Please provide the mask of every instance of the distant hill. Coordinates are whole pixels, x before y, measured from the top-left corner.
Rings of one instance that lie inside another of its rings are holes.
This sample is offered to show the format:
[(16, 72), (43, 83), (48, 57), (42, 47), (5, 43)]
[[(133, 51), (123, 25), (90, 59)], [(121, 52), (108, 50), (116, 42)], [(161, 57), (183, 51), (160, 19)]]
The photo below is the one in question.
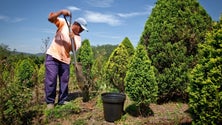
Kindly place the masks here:
[[(92, 46), (92, 47), (95, 57), (97, 57), (97, 55), (103, 53), (102, 55), (107, 58), (109, 57), (112, 52), (118, 45), (104, 44), (106, 45), (102, 45)], [(9, 46), (8, 45), (0, 44), (0, 50), (1, 54), (0, 55), (5, 55), (10, 54), (15, 55), (19, 55), (21, 54), (27, 56), (38, 56), (36, 57), (44, 56), (44, 53), (38, 53), (34, 54), (25, 52), (20, 52), (13, 50), (15, 51), (10, 50)]]
[(44, 56), (44, 53), (36, 53), (38, 54), (34, 54), (34, 55), (39, 57), (40, 56)]
[(16, 55), (21, 54), (28, 56), (39, 56), (37, 57), (42, 56), (44, 56), (44, 53), (37, 53), (35, 54), (23, 52), (16, 52), (18, 51), (14, 52), (16, 51), (11, 51), (11, 53)]

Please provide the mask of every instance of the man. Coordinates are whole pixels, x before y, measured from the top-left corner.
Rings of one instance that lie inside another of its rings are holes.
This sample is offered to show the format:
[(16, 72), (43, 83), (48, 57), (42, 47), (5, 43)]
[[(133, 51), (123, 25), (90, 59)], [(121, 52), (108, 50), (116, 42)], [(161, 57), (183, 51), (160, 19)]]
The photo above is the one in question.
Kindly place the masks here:
[(70, 38), (71, 37), (75, 39), (75, 50), (77, 50), (81, 45), (81, 40), (80, 33), (85, 30), (89, 30), (86, 28), (87, 24), (87, 23), (83, 18), (79, 18), (75, 20), (71, 27), (73, 33), (69, 33), (69, 30), (66, 22), (64, 18), (60, 18), (59, 15), (70, 16), (71, 12), (67, 10), (61, 10), (57, 12), (52, 12), (49, 14), (48, 21), (55, 24), (57, 28), (56, 34), (51, 44), (46, 53), (46, 58), (45, 65), (46, 69), (45, 76), (45, 92), (47, 107), (49, 109), (54, 108), (55, 101), (56, 95), (57, 77), (58, 75), (59, 85), (59, 89), (58, 104), (62, 105), (66, 103), (66, 99), (68, 95), (68, 86), (70, 67), (70, 60), (71, 62), (70, 52), (72, 49)]

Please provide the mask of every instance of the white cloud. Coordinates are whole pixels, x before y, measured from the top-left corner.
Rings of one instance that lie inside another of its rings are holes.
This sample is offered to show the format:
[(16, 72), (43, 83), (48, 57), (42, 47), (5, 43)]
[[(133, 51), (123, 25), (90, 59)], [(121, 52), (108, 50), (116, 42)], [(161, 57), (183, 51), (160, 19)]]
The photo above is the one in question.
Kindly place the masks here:
[(11, 18), (13, 17), (3, 16), (5, 15), (0, 15), (0, 22), (2, 20), (3, 21), (13, 23), (21, 22), (21, 21), (25, 20), (25, 18), (15, 17)]
[(116, 26), (121, 24), (121, 21), (117, 18), (119, 17), (109, 14), (103, 14), (98, 12), (86, 11), (85, 16), (86, 20), (90, 22), (97, 23), (104, 23), (108, 24), (112, 26)]
[(86, 2), (92, 6), (97, 7), (101, 7), (105, 8), (106, 7), (110, 7), (111, 5), (114, 1), (115, 0), (89, 0)]
[(148, 13), (146, 12), (132, 12), (130, 13), (118, 13), (117, 15), (124, 18), (134, 17), (135, 16), (146, 15)]
[(138, 16), (147, 15), (151, 13), (153, 6), (147, 6), (147, 7), (146, 11), (142, 12), (138, 12), (124, 13), (118, 13), (117, 15), (123, 18), (126, 18)]
[(73, 6), (68, 6), (67, 9), (69, 9), (71, 11), (77, 11), (82, 10), (80, 8)]
[(5, 21), (9, 20), (9, 17), (2, 15), (0, 15), (0, 21), (3, 20), (1, 21)]
[(13, 23), (15, 23), (20, 22), (26, 19), (24, 18), (15, 17), (15, 18), (10, 21)]

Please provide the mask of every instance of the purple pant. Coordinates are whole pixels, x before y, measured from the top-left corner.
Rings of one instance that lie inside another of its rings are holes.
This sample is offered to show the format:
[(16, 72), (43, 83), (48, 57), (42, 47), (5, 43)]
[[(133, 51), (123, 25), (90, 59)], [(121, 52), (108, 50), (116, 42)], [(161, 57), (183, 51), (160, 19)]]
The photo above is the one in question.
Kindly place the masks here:
[(55, 103), (56, 93), (57, 81), (57, 77), (58, 75), (59, 85), (59, 89), (58, 104), (63, 104), (66, 99), (68, 95), (68, 87), (69, 77), (70, 69), (69, 64), (64, 63), (56, 59), (49, 55), (46, 55), (45, 68), (46, 68), (45, 75), (45, 90), (46, 102), (47, 104), (51, 103)]

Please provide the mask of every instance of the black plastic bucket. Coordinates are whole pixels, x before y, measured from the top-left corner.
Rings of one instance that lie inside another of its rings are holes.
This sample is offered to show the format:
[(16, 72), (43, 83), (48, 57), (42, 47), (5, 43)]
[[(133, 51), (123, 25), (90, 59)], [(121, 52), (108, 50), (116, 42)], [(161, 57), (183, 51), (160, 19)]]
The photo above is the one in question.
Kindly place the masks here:
[(119, 93), (103, 93), (102, 96), (103, 106), (104, 112), (104, 116), (105, 120), (109, 122), (113, 122), (120, 119), (123, 114), (124, 103), (126, 98), (125, 94)]

